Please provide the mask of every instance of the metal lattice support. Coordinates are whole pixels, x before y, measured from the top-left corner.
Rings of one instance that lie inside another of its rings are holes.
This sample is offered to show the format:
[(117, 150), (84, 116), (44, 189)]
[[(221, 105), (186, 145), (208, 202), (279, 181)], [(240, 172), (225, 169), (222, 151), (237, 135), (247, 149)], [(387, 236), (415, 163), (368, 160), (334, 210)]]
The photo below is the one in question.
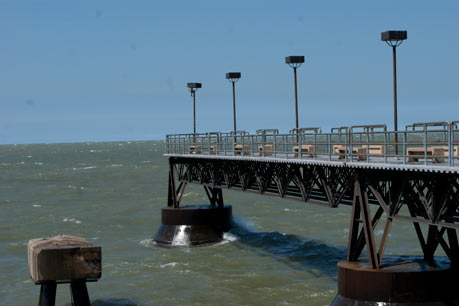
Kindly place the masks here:
[[(459, 263), (459, 244), (456, 231), (459, 227), (459, 181), (457, 175), (452, 173), (433, 173), (380, 169), (356, 169), (348, 167), (323, 165), (304, 165), (292, 163), (223, 159), (211, 159), (179, 157), (170, 157), (168, 206), (178, 207), (187, 183), (200, 184), (204, 186), (211, 205), (223, 205), (222, 188), (243, 191), (335, 207), (339, 205), (352, 205), (347, 261), (357, 261), (365, 247), (372, 268), (378, 268), (381, 264), (393, 220), (402, 220), (412, 222), (426, 260), (433, 260), (439, 245), (455, 266)], [(379, 247), (375, 244), (374, 230), (383, 216), (385, 216), (384, 232)], [(426, 227), (427, 237), (423, 234), (422, 225)]]

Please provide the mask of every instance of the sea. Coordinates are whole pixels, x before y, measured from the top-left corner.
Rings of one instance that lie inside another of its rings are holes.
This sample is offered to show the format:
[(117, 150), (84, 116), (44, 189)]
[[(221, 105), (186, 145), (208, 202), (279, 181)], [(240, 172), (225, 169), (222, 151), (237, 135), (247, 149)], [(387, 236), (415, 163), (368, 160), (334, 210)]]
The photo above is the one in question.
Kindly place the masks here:
[[(92, 305), (330, 305), (337, 292), (337, 263), (346, 257), (351, 208), (347, 205), (334, 208), (231, 190), (223, 190), (224, 203), (233, 206), (234, 228), (225, 235), (221, 243), (209, 246), (165, 248), (156, 245), (151, 239), (160, 225), (160, 209), (167, 204), (168, 160), (164, 155), (164, 141), (146, 141), (142, 142), (120, 142), (8, 145), (0, 145), (0, 305), (37, 305), (40, 289), (30, 280), (27, 258), (27, 244), (30, 239), (64, 234), (81, 236), (94, 244), (102, 247), (102, 279), (87, 284)], [(411, 223), (395, 221), (386, 248), (386, 254), (417, 255), (422, 253)], [(204, 189), (198, 185), (188, 185), (181, 204), (208, 204)], [(63, 284), (57, 287), (56, 305), (71, 305), (69, 285)], [(384, 218), (375, 230), (375, 239), (380, 239), (383, 232)]]

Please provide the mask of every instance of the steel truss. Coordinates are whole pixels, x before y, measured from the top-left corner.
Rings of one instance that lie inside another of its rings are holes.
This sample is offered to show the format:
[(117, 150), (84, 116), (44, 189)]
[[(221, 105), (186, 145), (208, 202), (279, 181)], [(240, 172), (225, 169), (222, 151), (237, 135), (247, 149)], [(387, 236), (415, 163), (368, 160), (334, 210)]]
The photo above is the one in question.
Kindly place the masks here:
[[(441, 247), (454, 265), (459, 264), (459, 244), (456, 231), (459, 227), (459, 179), (456, 173), (439, 173), (378, 169), (358, 169), (342, 166), (306, 165), (291, 163), (221, 159), (211, 159), (180, 157), (170, 157), (168, 202), (169, 206), (179, 207), (186, 185), (190, 183), (203, 185), (211, 205), (223, 206), (223, 188), (250, 192), (334, 207), (341, 205), (352, 205), (347, 260), (354, 261), (359, 259), (364, 248), (366, 248), (369, 262), (374, 269), (381, 265), (384, 251), (393, 220), (397, 219), (412, 222), (426, 260), (433, 260), (436, 250)], [(378, 248), (374, 237), (374, 230), (384, 214), (385, 218), (384, 232)], [(421, 225), (425, 226), (424, 235)], [(376, 210), (372, 215), (371, 208)]]

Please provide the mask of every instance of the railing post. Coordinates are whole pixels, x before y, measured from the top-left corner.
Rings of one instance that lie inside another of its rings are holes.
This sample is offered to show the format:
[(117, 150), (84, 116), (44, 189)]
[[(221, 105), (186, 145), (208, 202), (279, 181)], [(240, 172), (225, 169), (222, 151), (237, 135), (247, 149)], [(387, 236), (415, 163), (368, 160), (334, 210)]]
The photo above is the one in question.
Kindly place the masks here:
[(165, 151), (167, 153), (169, 153), (168, 144), (169, 140), (169, 136), (167, 134), (166, 136)]
[(403, 163), (405, 166), (407, 159), (407, 131), (404, 132), (403, 143)]
[(262, 140), (261, 138), (262, 142), (262, 156), (265, 157), (265, 134), (263, 130), (262, 135)]
[[(348, 155), (349, 149), (348, 142), (349, 144), (348, 138), (349, 136), (347, 131), (346, 130), (345, 139), (345, 154), (344, 152), (345, 158), (345, 162), (348, 162)], [(339, 152), (338, 153), (339, 155)]]
[(299, 134), (299, 130), (297, 130), (297, 139), (299, 140), (298, 143), (299, 148), (298, 149), (298, 156), (301, 160), (302, 158), (302, 145), (303, 135)]
[(389, 132), (385, 131), (384, 132), (384, 163), (387, 163), (388, 145), (387, 147), (387, 133)]
[(351, 130), (348, 131), (349, 137), (349, 148), (350, 160), (352, 163), (353, 159), (353, 135), (351, 134)]
[(314, 136), (314, 148), (313, 155), (315, 161), (316, 158), (316, 149), (318, 148), (317, 145), (317, 137), (315, 133), (313, 134)]
[(424, 131), (424, 159), (425, 157), (424, 161), (424, 165), (427, 165), (427, 128), (425, 128)]
[(453, 166), (454, 152), (454, 147), (452, 144), (452, 139), (453, 141), (452, 134), (453, 128), (451, 122), (448, 127), (448, 153), (449, 151), (448, 158), (448, 163), (451, 168)]
[(370, 143), (370, 134), (371, 133), (367, 132), (367, 151), (366, 153), (367, 163), (371, 162), (370, 161), (370, 146), (369, 141)]
[(287, 146), (288, 137), (287, 135), (283, 135), (282, 137), (282, 141), (283, 153), (286, 154), (286, 158), (288, 159), (288, 154), (287, 150), (288, 144)]
[(276, 140), (276, 135), (273, 135), (273, 154), (275, 158), (276, 156), (276, 150), (277, 152), (276, 143), (277, 143)]
[[(235, 148), (237, 141), (237, 137), (235, 133), (234, 138), (232, 136), (232, 154), (233, 156), (237, 155), (235, 153)], [(243, 147), (241, 153), (242, 155), (243, 153)]]

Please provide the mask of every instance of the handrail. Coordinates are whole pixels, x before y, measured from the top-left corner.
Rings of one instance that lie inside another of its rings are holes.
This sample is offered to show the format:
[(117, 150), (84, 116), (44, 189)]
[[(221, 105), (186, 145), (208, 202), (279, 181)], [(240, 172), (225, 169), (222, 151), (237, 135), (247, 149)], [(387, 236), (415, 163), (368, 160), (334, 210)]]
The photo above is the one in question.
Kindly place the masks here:
[(331, 128), (331, 133), (334, 133), (334, 131), (338, 131), (339, 134), (342, 134), (342, 130), (344, 130), (346, 134), (347, 132), (348, 134), (349, 128), (350, 127), (344, 126), (340, 127)]
[[(384, 125), (358, 125), (350, 127), (332, 128), (330, 133), (321, 133), (279, 134), (277, 129), (271, 129), (257, 130), (257, 134), (251, 134), (244, 131), (237, 131), (237, 137), (233, 131), (224, 133), (220, 132), (177, 134), (166, 134), (165, 153), (176, 154), (192, 154), (234, 156), (271, 157), (290, 159), (308, 159), (344, 162), (396, 164), (409, 164), (419, 166), (440, 166), (459, 167), (459, 130), (455, 128), (459, 121), (452, 121), (446, 130), (419, 129), (403, 131), (386, 131)], [(309, 128), (313, 131), (320, 131), (314, 128)]]
[(277, 129), (260, 129), (256, 130), (257, 135), (258, 134), (269, 135), (277, 135), (279, 134), (279, 130)]
[(375, 125), (359, 125), (351, 126), (350, 129), (351, 133), (354, 129), (363, 128), (364, 130), (364, 132), (374, 132), (375, 129), (381, 129), (385, 132), (387, 131), (387, 127), (386, 124), (379, 124)]
[(406, 125), (405, 130), (407, 131), (410, 129), (412, 129), (412, 131), (415, 131), (417, 127), (422, 127), (424, 131), (428, 129), (428, 127), (443, 127), (443, 129), (448, 129), (448, 127), (450, 124), (451, 123), (444, 121), (440, 121), (442, 122), (423, 122), (415, 123), (408, 125)]
[(311, 131), (315, 133), (313, 134), (320, 134), (322, 133), (322, 129), (319, 127), (307, 127), (303, 128), (295, 128), (290, 130), (289, 133), (290, 134), (296, 134), (297, 130), (298, 132), (298, 134), (302, 134), (307, 131)]
[(228, 132), (230, 133), (230, 135), (234, 136), (234, 135), (238, 136), (237, 135), (245, 136), (243, 135), (248, 135), (249, 133), (244, 130), (239, 130), (235, 131)]

